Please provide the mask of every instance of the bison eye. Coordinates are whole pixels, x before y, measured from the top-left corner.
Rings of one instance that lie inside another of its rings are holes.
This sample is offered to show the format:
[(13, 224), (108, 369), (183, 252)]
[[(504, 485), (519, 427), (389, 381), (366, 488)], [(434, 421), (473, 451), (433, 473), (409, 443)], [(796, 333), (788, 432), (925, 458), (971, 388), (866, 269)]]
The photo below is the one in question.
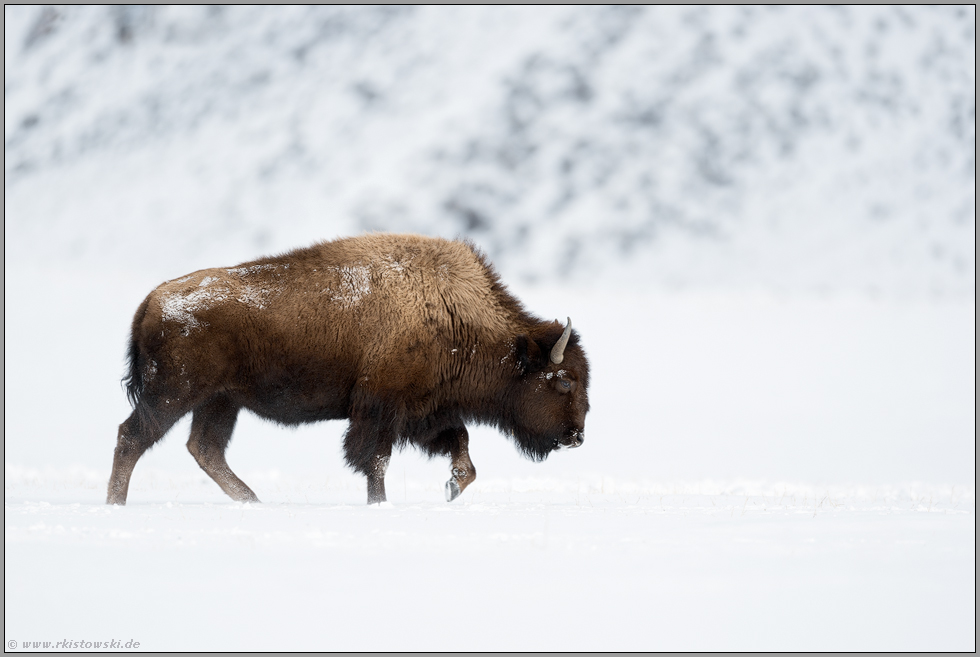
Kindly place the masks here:
[(561, 391), (567, 391), (571, 390), (571, 382), (567, 380), (563, 379), (559, 379), (558, 384)]

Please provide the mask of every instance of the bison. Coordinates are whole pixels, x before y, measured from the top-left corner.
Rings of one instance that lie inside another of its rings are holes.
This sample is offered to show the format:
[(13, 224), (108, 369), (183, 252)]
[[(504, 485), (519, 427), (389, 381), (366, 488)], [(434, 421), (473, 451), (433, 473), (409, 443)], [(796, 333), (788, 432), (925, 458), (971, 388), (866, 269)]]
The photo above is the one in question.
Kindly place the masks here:
[(256, 494), (230, 470), (224, 455), (241, 408), (286, 426), (332, 419), (350, 420), (343, 442), (346, 464), (367, 477), (367, 503), (386, 502), (384, 477), (393, 447), (412, 444), (430, 456), (449, 455), (452, 475), (445, 486), (447, 501), (454, 500), (477, 476), (469, 456), (466, 423), (490, 424), (509, 434), (526, 457), (541, 461), (556, 449), (579, 447), (583, 443), (590, 367), (570, 319), (565, 323), (543, 321), (528, 313), (502, 283), (488, 260), (473, 243), (418, 236), (377, 233), (330, 241), (229, 268), (206, 269), (164, 283), (147, 295), (133, 318), (125, 383), (133, 412), (119, 427), (107, 497), (108, 504), (125, 504), (131, 475), (139, 458), (185, 414), (193, 413), (188, 449), (202, 469), (234, 500), (257, 502)]

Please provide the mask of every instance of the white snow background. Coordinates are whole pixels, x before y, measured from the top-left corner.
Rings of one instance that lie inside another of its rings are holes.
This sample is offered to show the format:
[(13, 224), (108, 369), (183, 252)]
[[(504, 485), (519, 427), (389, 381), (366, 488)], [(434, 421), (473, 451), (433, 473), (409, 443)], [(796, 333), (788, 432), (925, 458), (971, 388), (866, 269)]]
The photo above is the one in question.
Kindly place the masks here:
[[(5, 453), (5, 642), (16, 652), (62, 641), (136, 640), (148, 650), (975, 650), (975, 8), (137, 8), (5, 7), (4, 437)], [(130, 412), (119, 384), (132, 312), (155, 284), (204, 267), (225, 266), (328, 238), (377, 229), (471, 237), (488, 252), (514, 293), (543, 318), (572, 316), (593, 370), (585, 446), (536, 464), (522, 460), (504, 435), (471, 427), (477, 481), (450, 505), (442, 499), (448, 463), (404, 452), (394, 455), (387, 479), (390, 505), (367, 507), (364, 481), (344, 468), (340, 448), (344, 422), (284, 429), (242, 414), (228, 461), (264, 502), (249, 506), (230, 502), (185, 452), (186, 419), (139, 462), (126, 508), (103, 505), (118, 423)]]

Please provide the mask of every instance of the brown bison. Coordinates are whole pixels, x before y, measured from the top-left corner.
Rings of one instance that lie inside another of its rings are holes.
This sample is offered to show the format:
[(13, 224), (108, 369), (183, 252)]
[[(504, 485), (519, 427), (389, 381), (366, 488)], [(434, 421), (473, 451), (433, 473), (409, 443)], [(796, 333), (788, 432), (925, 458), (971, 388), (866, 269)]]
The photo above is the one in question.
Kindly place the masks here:
[(161, 284), (140, 304), (133, 321), (126, 386), (134, 411), (119, 428), (107, 498), (109, 504), (125, 504), (132, 472), (140, 456), (188, 412), (193, 412), (188, 449), (205, 472), (235, 501), (258, 501), (254, 492), (231, 471), (224, 457), (240, 408), (285, 425), (349, 418), (343, 445), (347, 464), (367, 477), (368, 503), (385, 502), (384, 477), (393, 447), (411, 443), (429, 455), (450, 455), (452, 476), (446, 485), (447, 500), (455, 499), (477, 476), (468, 454), (467, 421), (492, 425), (511, 435), (525, 456), (542, 461), (554, 450), (582, 445), (588, 402), (588, 362), (570, 323), (544, 322), (529, 314), (505, 288), (483, 254), (473, 244), (414, 235), (373, 234), (337, 240), (224, 269), (207, 269)]

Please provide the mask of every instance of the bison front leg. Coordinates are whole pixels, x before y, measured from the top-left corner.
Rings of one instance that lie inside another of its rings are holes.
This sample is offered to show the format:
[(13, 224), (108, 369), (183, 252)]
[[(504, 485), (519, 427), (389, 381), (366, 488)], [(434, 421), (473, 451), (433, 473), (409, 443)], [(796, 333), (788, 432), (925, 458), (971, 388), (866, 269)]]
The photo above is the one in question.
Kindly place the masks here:
[(376, 454), (374, 458), (372, 468), (367, 474), (368, 504), (378, 504), (386, 502), (385, 477), (390, 460), (391, 448), (389, 444), (386, 454)]
[(379, 504), (387, 501), (384, 481), (396, 432), (389, 427), (381, 426), (370, 419), (355, 416), (352, 420), (345, 437), (344, 443), (345, 459), (354, 470), (365, 475), (367, 479), (367, 504)]
[(476, 471), (468, 452), (468, 433), (464, 426), (459, 428), (447, 430), (456, 434), (450, 442), (450, 451), (452, 460), (451, 467), (452, 476), (445, 486), (446, 500), (450, 502), (457, 498), (467, 486), (476, 479)]

